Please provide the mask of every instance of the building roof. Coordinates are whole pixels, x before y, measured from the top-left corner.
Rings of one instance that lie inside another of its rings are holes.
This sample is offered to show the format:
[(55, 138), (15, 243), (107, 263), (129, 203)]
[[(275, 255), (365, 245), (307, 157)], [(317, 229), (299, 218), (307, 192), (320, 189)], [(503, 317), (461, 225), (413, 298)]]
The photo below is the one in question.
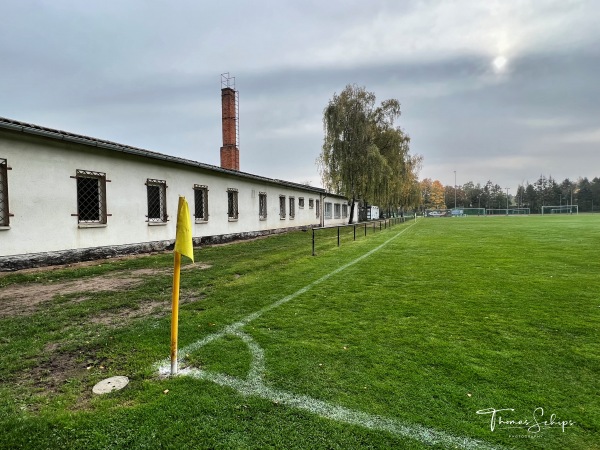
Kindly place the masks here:
[(330, 196), (339, 196), (334, 194), (329, 193), (324, 189), (287, 181), (265, 177), (244, 172), (232, 170), (187, 159), (160, 153), (87, 136), (41, 126), (6, 118), (0, 117), (0, 129), (7, 129), (33, 135), (41, 136), (52, 139), (76, 143), (152, 159), (160, 160), (230, 175), (262, 182), (272, 183), (309, 191)]

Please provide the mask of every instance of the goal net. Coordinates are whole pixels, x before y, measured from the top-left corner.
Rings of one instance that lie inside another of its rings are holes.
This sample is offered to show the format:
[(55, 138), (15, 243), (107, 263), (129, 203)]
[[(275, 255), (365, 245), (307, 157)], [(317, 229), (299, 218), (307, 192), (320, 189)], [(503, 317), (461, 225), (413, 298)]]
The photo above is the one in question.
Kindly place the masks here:
[(542, 215), (547, 214), (578, 214), (578, 205), (562, 205), (558, 206), (542, 206), (541, 209)]
[(484, 208), (460, 208), (459, 210), (462, 215), (469, 216), (481, 216), (486, 215), (486, 209)]
[(486, 212), (487, 215), (529, 215), (530, 213), (530, 208), (502, 208), (500, 209), (487, 209)]

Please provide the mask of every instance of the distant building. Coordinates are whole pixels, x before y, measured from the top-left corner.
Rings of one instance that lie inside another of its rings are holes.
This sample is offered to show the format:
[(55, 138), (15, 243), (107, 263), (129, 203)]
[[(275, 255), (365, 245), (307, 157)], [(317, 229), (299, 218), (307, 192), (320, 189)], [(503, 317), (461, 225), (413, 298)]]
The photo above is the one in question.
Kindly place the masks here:
[[(296, 229), (348, 223), (349, 208), (347, 198), (327, 193), (323, 189), (250, 174), (239, 171), (239, 150), (231, 138), (231, 120), (226, 120), (224, 107), (223, 133), (224, 141), (221, 150), (221, 167), (214, 166), (133, 147), (8, 119), (0, 118), (0, 270), (10, 270), (41, 265), (55, 264), (171, 248), (174, 242), (178, 196), (185, 195), (190, 206), (195, 244), (220, 242)], [(225, 103), (230, 93), (226, 88), (222, 90)]]

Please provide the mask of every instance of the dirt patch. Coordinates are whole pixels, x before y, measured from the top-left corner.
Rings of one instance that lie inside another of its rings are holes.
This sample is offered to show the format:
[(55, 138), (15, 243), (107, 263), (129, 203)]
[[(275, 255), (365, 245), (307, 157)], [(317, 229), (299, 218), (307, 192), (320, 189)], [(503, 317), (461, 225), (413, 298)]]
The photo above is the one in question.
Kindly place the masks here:
[[(159, 317), (163, 317), (171, 312), (172, 305), (170, 300), (166, 301), (149, 301), (140, 303), (138, 308), (125, 308), (115, 311), (107, 311), (94, 315), (89, 318), (89, 323), (100, 324), (115, 328), (126, 325), (130, 321), (140, 318)], [(180, 305), (196, 302), (205, 298), (205, 295), (185, 291), (180, 293)]]
[(79, 292), (94, 292), (127, 290), (140, 284), (144, 281), (140, 277), (122, 278), (113, 275), (88, 278), (72, 281), (40, 284), (36, 283), (31, 283), (16, 285), (10, 285), (4, 288), (0, 289), (0, 317), (28, 315), (35, 311), (41, 303), (48, 301), (59, 295), (67, 295)]
[(138, 308), (126, 308), (116, 311), (106, 311), (102, 313), (93, 315), (89, 319), (90, 323), (106, 325), (107, 326), (116, 326), (125, 324), (129, 321), (138, 318), (143, 317), (147, 318), (153, 315), (160, 316), (170, 308), (170, 302), (162, 301), (150, 301), (145, 303), (140, 304)]
[(79, 355), (70, 353), (52, 352), (47, 360), (42, 362), (28, 371), (23, 380), (27, 380), (33, 383), (37, 387), (42, 387), (54, 393), (69, 379), (86, 372), (86, 367), (85, 362), (78, 362)]
[[(186, 265), (181, 267), (181, 271), (196, 270), (204, 270), (208, 269), (212, 267), (213, 266), (209, 264), (199, 263), (194, 263), (192, 264)], [(172, 272), (172, 270), (170, 269), (166, 271), (168, 272)]]
[[(83, 387), (72, 409), (85, 409), (89, 407), (92, 397), (91, 386), (99, 377), (112, 375), (115, 362), (104, 359), (99, 348), (88, 347), (82, 343), (83, 347), (76, 349), (64, 350), (68, 341), (56, 337), (57, 341), (47, 342), (34, 360), (29, 361), (30, 368), (12, 373), (10, 382), (23, 387), (36, 393), (21, 399), (22, 406), (33, 413), (42, 409), (50, 397), (72, 389), (71, 382), (81, 383)], [(69, 295), (67, 302), (75, 303), (89, 299), (92, 292), (121, 291), (133, 289), (156, 276), (171, 277), (173, 268), (120, 270), (101, 275), (63, 281), (50, 281), (13, 284), (0, 289), (0, 318), (5, 317), (26, 316), (43, 309), (44, 304), (62, 295)], [(150, 295), (132, 305), (96, 312), (81, 318), (81, 322), (70, 326), (81, 327), (99, 325), (110, 330), (128, 326), (132, 321), (153, 318), (163, 318), (171, 313), (171, 300), (162, 293), (155, 298)], [(206, 296), (195, 289), (183, 289), (180, 293), (180, 304), (197, 302)], [(183, 266), (182, 271), (204, 270), (210, 268), (208, 264), (196, 263)], [(47, 268), (44, 270), (57, 270), (54, 268)]]
[[(36, 366), (24, 371), (19, 375), (17, 383), (21, 385), (29, 385), (40, 391), (35, 395), (38, 399), (47, 398), (60, 392), (65, 384), (74, 379), (83, 380), (92, 372), (101, 373), (108, 372), (105, 362), (97, 359), (93, 350), (82, 350), (73, 352), (49, 351), (45, 359), (39, 362)], [(91, 388), (81, 392), (77, 400), (76, 407), (80, 409), (88, 403), (92, 396)], [(24, 405), (29, 411), (34, 412), (42, 408), (44, 401), (30, 403), (24, 400)], [(52, 350), (56, 350), (57, 346), (52, 345)]]
[[(154, 275), (166, 275), (172, 273), (172, 268), (164, 269), (139, 269), (131, 271), (118, 271), (105, 275), (61, 282), (34, 283), (16, 284), (0, 288), (0, 317), (8, 317), (28, 315), (36, 311), (41, 304), (61, 295), (68, 295), (80, 292), (99, 292), (128, 290), (138, 286), (143, 283), (145, 278)], [(196, 270), (205, 270), (212, 266), (205, 264), (191, 264), (183, 267), (183, 271)], [(82, 296), (78, 301), (88, 298)]]

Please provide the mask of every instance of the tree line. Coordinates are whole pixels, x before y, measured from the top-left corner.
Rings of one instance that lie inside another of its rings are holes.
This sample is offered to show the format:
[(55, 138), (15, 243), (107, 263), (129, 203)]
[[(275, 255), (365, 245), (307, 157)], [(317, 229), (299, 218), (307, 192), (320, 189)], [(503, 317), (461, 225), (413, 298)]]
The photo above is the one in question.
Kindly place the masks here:
[(556, 181), (552, 176), (546, 176), (542, 174), (536, 182), (519, 185), (516, 191), (512, 193), (496, 183), (489, 181), (484, 185), (470, 181), (460, 186), (445, 186), (437, 180), (425, 179), (419, 183), (421, 198), (420, 208), (425, 209), (443, 209), (456, 207), (464, 207), (494, 209), (515, 208), (529, 208), (531, 213), (540, 213), (543, 206), (562, 206), (577, 205), (580, 212), (600, 211), (600, 177), (595, 177), (591, 181), (586, 177), (580, 178), (575, 182), (567, 178), (560, 182)]
[(540, 213), (543, 206), (560, 206), (577, 205), (581, 212), (600, 211), (600, 179), (581, 178), (576, 181), (566, 179), (559, 183), (550, 176), (541, 175), (535, 183), (519, 185), (516, 191), (504, 188), (490, 180), (483, 185), (470, 181), (460, 186), (445, 186), (438, 180), (426, 179), (419, 181), (418, 176), (422, 162), (422, 156), (410, 154), (410, 136), (396, 123), (401, 114), (400, 103), (397, 99), (388, 99), (377, 105), (375, 94), (354, 84), (348, 84), (340, 94), (335, 93), (323, 111), (324, 140), (321, 153), (317, 160), (324, 187), (333, 193), (345, 196), (351, 200), (351, 218), (356, 217), (355, 210), (358, 201), (363, 205), (377, 205), (383, 211), (392, 212), (422, 209), (445, 209), (454, 207), (496, 209), (515, 208), (529, 208), (531, 213)]

